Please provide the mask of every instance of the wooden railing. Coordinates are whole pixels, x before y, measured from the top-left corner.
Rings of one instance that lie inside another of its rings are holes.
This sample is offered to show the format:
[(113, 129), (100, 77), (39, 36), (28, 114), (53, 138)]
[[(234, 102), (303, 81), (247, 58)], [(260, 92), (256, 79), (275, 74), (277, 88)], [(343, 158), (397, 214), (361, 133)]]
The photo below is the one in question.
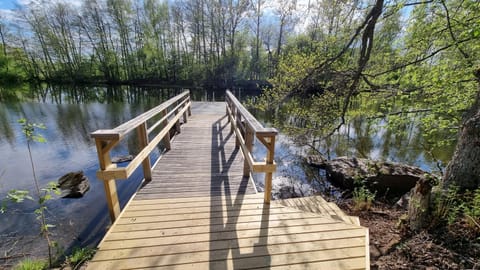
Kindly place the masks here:
[[(244, 165), (244, 176), (248, 177), (251, 172), (261, 172), (265, 173), (265, 178), (264, 203), (270, 203), (272, 186), (272, 175), (276, 170), (276, 166), (274, 159), (275, 140), (278, 132), (275, 128), (265, 128), (235, 97), (231, 92), (227, 90), (226, 95), (226, 108), (229, 121), (231, 125), (231, 132), (234, 132), (236, 136), (236, 143), (241, 149), (245, 160)], [(264, 161), (255, 161), (252, 155), (252, 151), (255, 137), (267, 148), (267, 154)]]
[[(97, 173), (97, 178), (103, 180), (110, 215), (112, 222), (117, 218), (120, 213), (120, 207), (116, 187), (115, 180), (120, 179), (126, 179), (142, 164), (145, 181), (150, 181), (152, 176), (150, 160), (149, 155), (162, 140), (168, 151), (170, 148), (170, 129), (175, 128), (177, 132), (180, 132), (180, 118), (183, 117), (183, 121), (187, 123), (187, 119), (191, 114), (191, 104), (189, 91), (187, 90), (156, 107), (113, 129), (102, 129), (91, 133), (91, 137), (95, 139), (100, 167), (100, 169)], [(133, 130), (136, 130), (139, 144), (141, 150), (133, 160), (125, 167), (118, 167), (111, 162), (110, 151)], [(158, 132), (153, 139), (149, 142), (149, 135), (154, 131)], [(153, 122), (148, 125), (147, 122)]]

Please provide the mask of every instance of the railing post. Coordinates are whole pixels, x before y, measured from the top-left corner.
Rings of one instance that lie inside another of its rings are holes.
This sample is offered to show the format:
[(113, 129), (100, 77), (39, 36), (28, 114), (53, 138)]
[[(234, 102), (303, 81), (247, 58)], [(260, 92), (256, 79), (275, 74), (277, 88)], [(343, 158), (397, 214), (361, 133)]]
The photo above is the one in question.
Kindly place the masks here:
[[(164, 147), (165, 145), (166, 150), (170, 150), (171, 148), (171, 144), (170, 140), (171, 140), (170, 136), (170, 132), (167, 132), (165, 136), (162, 141), (163, 141)], [(161, 112), (161, 116), (164, 117), (167, 115), (167, 109), (166, 109)], [(163, 128), (168, 125), (168, 120), (165, 120), (163, 124), (162, 123), (162, 128)]]
[(225, 102), (225, 106), (226, 104), (225, 108), (226, 110), (227, 122), (230, 122), (229, 113), (229, 106), (228, 97), (226, 97)]
[[(192, 115), (191, 110), (191, 105), (188, 105), (188, 110), (187, 108), (188, 114), (188, 116), (191, 116)], [(188, 98), (187, 104), (191, 104), (191, 100), (190, 95), (189, 93)]]
[(184, 103), (183, 107), (187, 106), (187, 108), (188, 106), (187, 111), (186, 110), (183, 114), (183, 122), (186, 123), (188, 122), (188, 118), (187, 116), (189, 107), (188, 103), (189, 105), (189, 97), (186, 98), (186, 103)]
[[(175, 123), (175, 129), (177, 133), (181, 133), (180, 123), (180, 119), (178, 119)], [(180, 109), (176, 109), (174, 113), (175, 117), (178, 114), (179, 110)], [(178, 105), (180, 102), (181, 101), (177, 101), (176, 103), (177, 107)]]
[[(271, 199), (272, 183), (272, 179), (273, 173), (271, 172), (266, 172), (265, 175), (265, 181), (264, 179), (265, 184), (264, 197), (264, 202), (268, 204), (270, 203)], [(274, 164), (274, 160), (275, 140), (275, 136), (269, 136), (270, 140), (268, 144), (267, 149), (266, 164)]]
[[(139, 139), (139, 143), (142, 150), (143, 149), (147, 146), (148, 146), (149, 140), (147, 132), (147, 125), (145, 121), (144, 123), (138, 126), (137, 129), (137, 134)], [(149, 156), (147, 156), (143, 161), (142, 163), (144, 176), (145, 181), (151, 181), (152, 179), (151, 165)]]
[[(239, 110), (237, 108), (236, 110), (235, 123), (237, 129), (240, 129), (241, 132), (242, 123), (241, 120), (241, 114)], [(240, 141), (237, 137), (236, 135), (235, 137), (236, 139), (235, 143), (236, 147), (239, 147), (240, 145)]]
[[(245, 132), (245, 145), (249, 153), (250, 152), (251, 153), (253, 148), (254, 138), (254, 134), (250, 127), (247, 124), (245, 127), (246, 131)], [(247, 158), (244, 159), (244, 163), (243, 176), (245, 177), (249, 177), (250, 173), (250, 167)]]
[[(116, 186), (115, 179), (102, 179), (106, 196), (109, 213), (112, 223), (116, 220), (120, 213), (120, 207), (117, 192)], [(103, 172), (112, 165), (109, 152), (107, 148), (107, 143), (101, 139), (95, 138), (96, 145), (99, 162), (100, 168)]]
[(230, 133), (233, 133), (234, 132), (234, 128), (236, 121), (235, 111), (235, 107), (234, 106), (230, 106), (230, 105), (229, 103), (230, 109), (230, 110), (232, 121), (230, 123)]

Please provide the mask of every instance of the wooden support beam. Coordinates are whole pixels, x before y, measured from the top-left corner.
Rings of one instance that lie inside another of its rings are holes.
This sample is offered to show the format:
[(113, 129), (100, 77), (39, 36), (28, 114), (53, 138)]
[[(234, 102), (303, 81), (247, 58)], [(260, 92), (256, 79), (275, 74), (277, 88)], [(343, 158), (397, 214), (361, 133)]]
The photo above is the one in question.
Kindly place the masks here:
[[(237, 108), (235, 111), (235, 128), (238, 130), (242, 129), (241, 128), (241, 115), (239, 110)], [(237, 133), (236, 140), (236, 146), (237, 148), (240, 144), (240, 141)], [(243, 134), (241, 135), (242, 139), (244, 139)]]
[[(175, 123), (175, 130), (177, 133), (181, 133), (180, 123), (180, 119), (178, 118)], [(177, 109), (179, 108), (175, 109), (175, 113), (173, 114), (178, 115), (179, 109)], [(177, 104), (178, 106), (178, 101)]]
[[(249, 172), (265, 172), (265, 184), (264, 203), (269, 204), (271, 200), (272, 180), (273, 174), (276, 169), (276, 165), (274, 161), (275, 139), (278, 132), (275, 128), (266, 128), (252, 115), (246, 109), (235, 97), (231, 92), (227, 90), (226, 95), (226, 109), (231, 128), (231, 132), (235, 132), (236, 142), (236, 146), (241, 148), (245, 160), (244, 165), (244, 176), (249, 175)], [(267, 155), (264, 162), (259, 162), (255, 161), (251, 153), (253, 148), (253, 143), (255, 135), (259, 140), (267, 149)]]
[[(178, 133), (180, 130), (180, 119), (183, 115), (185, 123), (187, 120), (187, 112), (191, 116), (191, 105), (189, 91), (183, 93), (173, 98), (129, 121), (122, 124), (114, 129), (108, 130), (98, 130), (90, 134), (95, 139), (100, 170), (97, 173), (97, 177), (103, 181), (109, 213), (113, 223), (120, 213), (120, 207), (115, 180), (118, 179), (126, 179), (142, 164), (145, 180), (149, 182), (152, 178), (150, 159), (150, 154), (154, 150), (162, 139), (167, 149), (171, 149), (169, 131), (175, 124)], [(110, 151), (132, 130), (136, 128), (141, 152), (130, 162), (128, 166), (119, 168), (115, 164), (111, 164)], [(161, 119), (156, 122), (148, 130), (146, 122), (161, 114)], [(158, 126), (162, 127), (161, 131), (149, 142), (149, 134), (155, 130)], [(168, 120), (174, 113), (172, 123)], [(173, 110), (169, 112), (171, 106), (175, 106)]]
[(103, 180), (105, 193), (106, 195), (110, 218), (112, 223), (117, 219), (120, 214), (120, 207), (116, 186), (115, 179), (111, 179), (107, 180)]
[[(137, 133), (140, 147), (142, 150), (149, 145), (149, 140), (147, 132), (147, 125), (148, 124), (144, 123), (143, 124), (138, 126), (137, 129)], [(145, 181), (149, 181), (148, 182), (152, 180), (152, 173), (150, 160), (150, 156), (148, 154), (144, 159), (142, 163), (143, 170), (144, 176)]]
[[(254, 138), (254, 134), (250, 128), (246, 127), (245, 140), (245, 147), (248, 152), (251, 153), (253, 149)], [(251, 168), (247, 159), (246, 157), (244, 163), (243, 176), (248, 177), (249, 177), (251, 169)]]
[[(118, 195), (116, 189), (115, 178), (109, 179), (103, 179), (105, 192), (110, 216), (112, 223), (113, 223), (120, 213), (120, 207), (118, 199)], [(101, 171), (104, 171), (113, 166), (112, 165), (111, 160), (109, 152), (111, 143), (109, 143), (98, 138), (95, 139), (100, 168)]]
[[(167, 150), (171, 150), (171, 141), (170, 132), (167, 132), (165, 136), (162, 141), (166, 149)], [(162, 129), (164, 129), (168, 124), (168, 119), (166, 119), (162, 124)], [(161, 112), (162, 116), (166, 116), (167, 114), (167, 109)]]
[[(264, 184), (265, 182), (264, 198), (264, 202), (268, 204), (270, 203), (271, 199), (272, 183), (272, 179), (273, 173), (271, 172), (267, 172), (265, 173), (265, 177)], [(271, 136), (267, 148), (267, 154), (266, 161), (267, 165), (272, 164), (274, 164), (274, 160), (275, 142), (275, 136)]]

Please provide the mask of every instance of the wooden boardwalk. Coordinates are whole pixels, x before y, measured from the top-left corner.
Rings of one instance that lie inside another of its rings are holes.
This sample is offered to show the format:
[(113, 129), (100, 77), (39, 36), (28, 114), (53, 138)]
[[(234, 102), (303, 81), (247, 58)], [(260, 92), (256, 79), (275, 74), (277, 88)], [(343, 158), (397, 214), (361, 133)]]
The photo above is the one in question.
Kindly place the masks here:
[(335, 217), (341, 215), (341, 211), (319, 206), (323, 199), (295, 201), (289, 200), (265, 204), (263, 194), (257, 192), (251, 179), (243, 176), (243, 154), (235, 145), (235, 135), (231, 133), (225, 113), (225, 103), (216, 104), (193, 103), (191, 116), (172, 141), (171, 150), (164, 154), (154, 167), (151, 181), (147, 183), (136, 193), (107, 233), (93, 259), (88, 265), (88, 269), (302, 269), (368, 269), (368, 230), (349, 220)]

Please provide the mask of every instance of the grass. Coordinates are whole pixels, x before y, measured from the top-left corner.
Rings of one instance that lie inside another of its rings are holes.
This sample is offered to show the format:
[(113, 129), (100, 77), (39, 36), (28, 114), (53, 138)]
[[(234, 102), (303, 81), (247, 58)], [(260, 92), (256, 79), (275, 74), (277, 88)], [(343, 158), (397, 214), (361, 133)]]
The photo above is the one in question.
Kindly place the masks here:
[(75, 248), (72, 253), (71, 255), (66, 258), (66, 262), (72, 269), (76, 269), (80, 266), (85, 262), (91, 259), (95, 253), (95, 249), (89, 248)]
[(353, 198), (354, 206), (355, 210), (369, 210), (375, 197), (375, 193), (372, 193), (369, 189), (364, 186), (360, 186), (362, 187), (356, 187), (353, 192)]
[(42, 270), (47, 269), (48, 264), (46, 261), (42, 260), (36, 260), (28, 258), (19, 262), (13, 269), (16, 270)]

